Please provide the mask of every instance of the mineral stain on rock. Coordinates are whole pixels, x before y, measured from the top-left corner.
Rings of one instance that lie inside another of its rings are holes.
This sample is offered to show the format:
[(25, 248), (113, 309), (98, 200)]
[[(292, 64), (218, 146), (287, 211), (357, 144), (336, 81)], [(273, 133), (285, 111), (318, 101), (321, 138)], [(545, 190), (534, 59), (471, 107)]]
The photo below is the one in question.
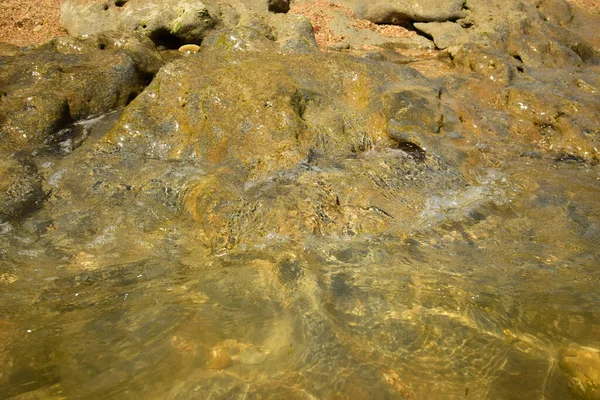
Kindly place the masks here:
[(526, 3), (517, 0), (417, 1), (231, 0), (194, 2), (64, 0), (61, 19), (70, 35), (32, 47), (0, 46), (0, 392), (9, 398), (293, 398), (411, 399), (422, 398), (532, 398), (581, 399), (598, 397), (600, 241), (600, 130), (600, 79), (597, 16), (558, 0)]

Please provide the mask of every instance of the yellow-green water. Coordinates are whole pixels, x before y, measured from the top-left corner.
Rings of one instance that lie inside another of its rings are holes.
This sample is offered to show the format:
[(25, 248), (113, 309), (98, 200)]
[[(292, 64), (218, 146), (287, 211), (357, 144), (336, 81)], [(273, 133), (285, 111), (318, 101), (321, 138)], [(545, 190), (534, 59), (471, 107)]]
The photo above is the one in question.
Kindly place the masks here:
[[(403, 235), (310, 235), (300, 240), (272, 235), (260, 243), (215, 252), (203, 245), (197, 221), (164, 199), (177, 198), (177, 179), (203, 174), (202, 167), (148, 161), (144, 166), (91, 172), (77, 165), (105, 128), (99, 125), (85, 144), (68, 157), (58, 154), (40, 155), (47, 170), (46, 185), (64, 185), (59, 197), (18, 225), (2, 225), (0, 260), (0, 398), (35, 399), (71, 398), (176, 399), (565, 399), (582, 396), (572, 385), (578, 370), (596, 374), (600, 333), (600, 168), (519, 156), (496, 168), (474, 171), (476, 185), (429, 194), (415, 218), (394, 222)], [(141, 174), (163, 176), (150, 181), (163, 186), (164, 198), (143, 197), (130, 177)], [(79, 182), (95, 172), (99, 177), (97, 185), (111, 185), (110, 197), (76, 189)]]

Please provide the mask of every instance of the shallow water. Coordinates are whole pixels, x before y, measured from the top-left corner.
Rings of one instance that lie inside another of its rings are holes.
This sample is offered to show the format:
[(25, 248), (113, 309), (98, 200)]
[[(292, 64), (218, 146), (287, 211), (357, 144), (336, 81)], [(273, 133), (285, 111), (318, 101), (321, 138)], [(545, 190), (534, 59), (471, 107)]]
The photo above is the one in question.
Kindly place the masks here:
[[(596, 353), (600, 346), (600, 168), (520, 156), (495, 169), (472, 171), (478, 184), (430, 194), (416, 218), (397, 222), (393, 234), (343, 236), (311, 235), (299, 241), (270, 235), (261, 243), (214, 250), (204, 247), (197, 223), (180, 209), (179, 200), (191, 176), (204, 177), (203, 166), (154, 160), (130, 169), (86, 170), (85, 156), (118, 116), (112, 115), (83, 125), (87, 139), (79, 149), (68, 134), (61, 152), (40, 153), (48, 186), (62, 187), (52, 202), (19, 225), (3, 224), (0, 245), (0, 398), (57, 398), (242, 399), (255, 398), (317, 399), (533, 398), (562, 399), (574, 398), (564, 360), (566, 350)], [(99, 192), (79, 190), (79, 185), (93, 174), (96, 178)], [(134, 178), (141, 173), (152, 183), (140, 190)]]

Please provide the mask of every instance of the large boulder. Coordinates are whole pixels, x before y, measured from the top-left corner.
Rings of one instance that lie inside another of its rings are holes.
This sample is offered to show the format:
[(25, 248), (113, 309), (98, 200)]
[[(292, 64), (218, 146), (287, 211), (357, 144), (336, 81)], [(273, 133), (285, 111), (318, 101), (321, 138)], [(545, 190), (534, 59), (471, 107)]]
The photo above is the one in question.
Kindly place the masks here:
[[(126, 109), (117, 124), (103, 139), (94, 156), (95, 160), (121, 158), (129, 165), (157, 159), (170, 163), (195, 163), (205, 170), (204, 176), (189, 177), (177, 202), (202, 228), (205, 244), (217, 251), (245, 243), (257, 243), (269, 236), (298, 238), (306, 234), (351, 235), (392, 229), (398, 221), (417, 216), (424, 204), (423, 192), (445, 190), (462, 185), (461, 173), (447, 159), (437, 144), (442, 136), (439, 91), (434, 83), (409, 68), (346, 56), (317, 53), (303, 55), (229, 49), (223, 40), (208, 40), (200, 55), (188, 57), (165, 66), (145, 92)], [(221, 51), (210, 50), (212, 46), (224, 46)]]
[(600, 393), (599, 389), (600, 385), (600, 350), (589, 347), (580, 347), (572, 345), (562, 351), (561, 357), (559, 365), (563, 371), (569, 378), (569, 385), (572, 391), (578, 398), (589, 399), (600, 399)]
[(88, 118), (126, 105), (141, 92), (162, 65), (162, 60), (150, 40), (140, 35), (111, 32), (85, 38), (59, 37), (37, 48), (24, 48), (1, 58), (0, 71), (0, 150), (10, 152), (29, 146), (38, 146), (47, 141), (70, 122)]
[(110, 30), (134, 31), (147, 35), (156, 42), (169, 46), (175, 46), (186, 43), (199, 43), (216, 22), (203, 2), (186, 0), (155, 0), (151, 2), (144, 0), (112, 0), (108, 1), (100, 0), (66, 0), (61, 3), (61, 23), (70, 35), (77, 36), (95, 34)]

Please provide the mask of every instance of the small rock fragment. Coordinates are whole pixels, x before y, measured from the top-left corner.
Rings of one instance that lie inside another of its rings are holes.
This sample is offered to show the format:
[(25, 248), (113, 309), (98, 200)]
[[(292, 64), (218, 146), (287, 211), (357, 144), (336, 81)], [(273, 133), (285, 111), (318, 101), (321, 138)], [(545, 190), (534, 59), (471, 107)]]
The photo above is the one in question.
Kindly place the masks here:
[(219, 370), (226, 369), (232, 366), (233, 362), (230, 357), (229, 352), (225, 349), (221, 349), (218, 351), (213, 351), (213, 358), (208, 362), (207, 367), (209, 369)]
[(269, 0), (268, 9), (270, 12), (279, 13), (287, 13), (290, 9), (290, 1), (288, 0)]
[(260, 351), (259, 349), (252, 347), (243, 350), (240, 354), (238, 359), (242, 364), (249, 365), (253, 365), (263, 363), (268, 357), (268, 353)]

